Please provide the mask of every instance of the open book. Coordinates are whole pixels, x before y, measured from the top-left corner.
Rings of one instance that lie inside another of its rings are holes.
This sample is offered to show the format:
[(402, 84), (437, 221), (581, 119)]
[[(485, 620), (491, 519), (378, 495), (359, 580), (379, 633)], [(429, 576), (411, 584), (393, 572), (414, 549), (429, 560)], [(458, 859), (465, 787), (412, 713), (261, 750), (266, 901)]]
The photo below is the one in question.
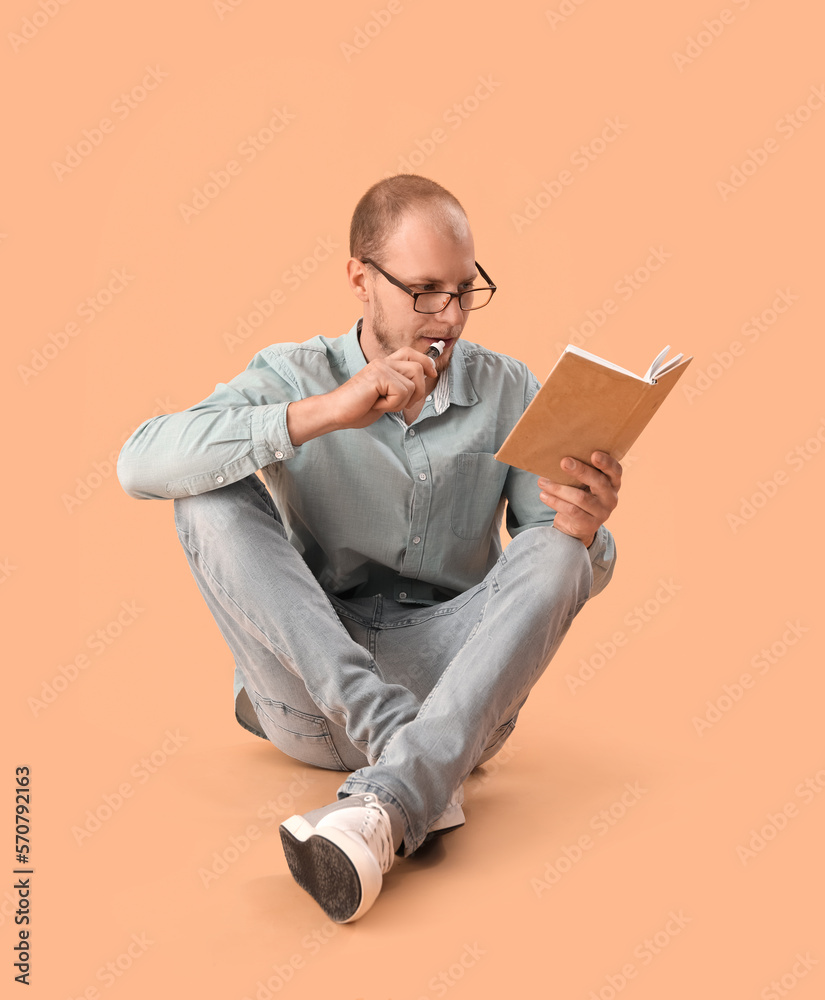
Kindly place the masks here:
[(495, 455), (498, 460), (560, 483), (581, 487), (582, 483), (560, 468), (560, 459), (569, 456), (590, 464), (592, 451), (604, 451), (620, 462), (693, 359), (680, 354), (666, 362), (670, 346), (663, 349), (642, 378), (575, 346), (568, 345), (541, 388)]

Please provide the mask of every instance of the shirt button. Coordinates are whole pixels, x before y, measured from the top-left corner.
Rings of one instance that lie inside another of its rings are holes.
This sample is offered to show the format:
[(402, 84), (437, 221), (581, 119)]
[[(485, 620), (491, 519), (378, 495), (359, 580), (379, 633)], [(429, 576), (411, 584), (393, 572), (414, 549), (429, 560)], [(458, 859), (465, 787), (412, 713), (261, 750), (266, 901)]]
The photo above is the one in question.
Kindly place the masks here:
[(419, 544), (421, 540), (420, 536), (416, 536), (412, 539), (414, 544)]
[(282, 451), (278, 450), (279, 451), (275, 451), (274, 455), (277, 460), (280, 460), (284, 458), (284, 454)]
[(432, 400), (432, 394), (430, 394), (425, 397), (425, 398), (428, 402)]
[(399, 598), (402, 599), (402, 600), (407, 598), (407, 593), (405, 592), (400, 592), (399, 594)]
[(414, 437), (416, 435), (416, 431), (414, 429), (410, 429), (409, 431), (409, 435), (412, 437)]
[(225, 482), (224, 481), (224, 477), (219, 475), (219, 476), (216, 477), (216, 482), (221, 483)]
[(425, 481), (427, 478), (426, 474), (422, 472), (423, 473), (420, 473), (418, 477), (420, 481)]

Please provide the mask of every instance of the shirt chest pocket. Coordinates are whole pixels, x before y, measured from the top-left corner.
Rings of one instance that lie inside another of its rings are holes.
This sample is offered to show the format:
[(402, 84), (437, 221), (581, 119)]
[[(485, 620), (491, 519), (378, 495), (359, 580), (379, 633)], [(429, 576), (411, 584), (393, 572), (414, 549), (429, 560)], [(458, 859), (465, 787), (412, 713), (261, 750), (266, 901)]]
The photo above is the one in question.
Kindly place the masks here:
[(452, 531), (460, 538), (470, 540), (481, 538), (488, 532), (500, 500), (509, 466), (497, 461), (491, 453), (460, 453), (457, 457), (456, 471), (454, 477), (451, 522)]

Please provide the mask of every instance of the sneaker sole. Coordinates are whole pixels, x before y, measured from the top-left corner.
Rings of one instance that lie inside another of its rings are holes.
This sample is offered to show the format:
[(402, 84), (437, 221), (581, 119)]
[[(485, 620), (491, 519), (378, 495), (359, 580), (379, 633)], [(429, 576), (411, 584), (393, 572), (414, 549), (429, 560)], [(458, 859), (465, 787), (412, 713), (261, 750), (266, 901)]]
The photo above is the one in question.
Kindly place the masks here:
[(460, 805), (453, 805), (439, 817), (428, 831), (423, 841), (421, 846), (444, 834), (454, 831), (465, 825), (465, 817), (462, 809)]
[(280, 824), (281, 842), (290, 872), (298, 885), (312, 896), (332, 921), (339, 923), (346, 923), (356, 919), (372, 905), (381, 887), (381, 874), (373, 857), (363, 859), (367, 865), (376, 868), (372, 878), (366, 877), (366, 885), (362, 884), (362, 878), (349, 852), (358, 848), (346, 834), (333, 829), (327, 829), (321, 834), (315, 833), (315, 828), (300, 815), (296, 815)]

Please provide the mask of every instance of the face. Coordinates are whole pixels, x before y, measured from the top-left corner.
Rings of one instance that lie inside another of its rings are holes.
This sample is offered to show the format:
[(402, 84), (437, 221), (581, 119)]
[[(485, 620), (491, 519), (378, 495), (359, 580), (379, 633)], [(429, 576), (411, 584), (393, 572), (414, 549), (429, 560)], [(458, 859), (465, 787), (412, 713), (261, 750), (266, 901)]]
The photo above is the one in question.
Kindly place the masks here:
[[(364, 306), (361, 345), (367, 361), (390, 354), (406, 346), (423, 353), (436, 341), (445, 340), (445, 350), (436, 363), (437, 370), (442, 371), (449, 365), (455, 343), (461, 336), (469, 315), (459, 308), (457, 299), (452, 299), (448, 307), (440, 313), (428, 315), (414, 312), (412, 297), (373, 269), (358, 265), (365, 273), (359, 285)], [(387, 271), (416, 292), (443, 290), (456, 291), (479, 284), (472, 235), (462, 216), (461, 237), (457, 243), (452, 231), (443, 229), (425, 214), (416, 213), (408, 215), (387, 243), (379, 263)]]

